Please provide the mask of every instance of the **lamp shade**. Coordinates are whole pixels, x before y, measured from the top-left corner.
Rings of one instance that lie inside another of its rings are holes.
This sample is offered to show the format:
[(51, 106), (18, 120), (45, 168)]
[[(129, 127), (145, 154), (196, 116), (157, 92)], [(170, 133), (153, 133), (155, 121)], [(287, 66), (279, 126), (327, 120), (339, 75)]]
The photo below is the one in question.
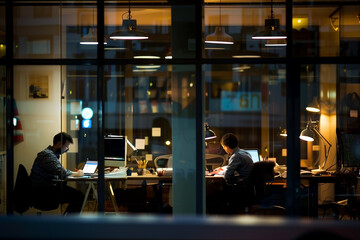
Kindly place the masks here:
[[(97, 37), (97, 29), (95, 27), (91, 27), (89, 30), (88, 34), (85, 35), (81, 38), (80, 43), (82, 45), (96, 45), (98, 44)], [(107, 43), (104, 39), (104, 44), (106, 45)]]
[(206, 37), (205, 43), (216, 44), (230, 44), (228, 45), (234, 44), (233, 39), (230, 35), (226, 33), (224, 28), (221, 26), (217, 26), (215, 29), (214, 33), (210, 34)]
[(282, 129), (280, 133), (280, 136), (285, 137), (287, 137), (287, 129)]
[(85, 45), (96, 45), (98, 44), (97, 39), (97, 32), (96, 28), (92, 27), (89, 30), (88, 34), (84, 35), (81, 39), (80, 44)]
[(214, 131), (212, 131), (207, 123), (205, 123), (205, 140), (208, 140), (213, 139), (217, 137)]
[(301, 140), (308, 141), (314, 141), (314, 134), (312, 130), (310, 128), (309, 123), (306, 128), (302, 131), (299, 137)]
[(280, 30), (280, 24), (279, 19), (269, 18), (270, 19), (265, 19), (265, 25), (264, 29), (260, 31), (255, 33), (252, 37), (252, 39), (263, 39), (267, 40), (276, 39), (286, 39), (287, 37), (285, 32)]
[(136, 20), (134, 19), (124, 19), (123, 22), (122, 28), (118, 31), (113, 32), (109, 37), (110, 39), (117, 40), (145, 40), (149, 38), (147, 34), (148, 33), (146, 33), (142, 31), (136, 30)]
[(214, 131), (213, 131), (209, 129), (209, 130), (206, 131), (205, 141), (206, 140), (208, 140), (213, 139), (217, 137)]
[(318, 102), (316, 97), (314, 97), (312, 102), (306, 107), (306, 110), (310, 112), (320, 112), (320, 106), (319, 102)]

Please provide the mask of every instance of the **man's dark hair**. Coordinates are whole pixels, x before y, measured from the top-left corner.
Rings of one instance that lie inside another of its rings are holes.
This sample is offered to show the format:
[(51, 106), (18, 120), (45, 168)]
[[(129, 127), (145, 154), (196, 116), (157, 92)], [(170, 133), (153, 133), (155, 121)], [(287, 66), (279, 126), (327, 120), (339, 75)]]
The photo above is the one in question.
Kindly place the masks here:
[(238, 141), (237, 137), (233, 134), (232, 133), (228, 133), (224, 135), (221, 140), (221, 144), (222, 144), (232, 149), (236, 149), (234, 148), (238, 147)]
[(63, 146), (68, 140), (71, 143), (73, 143), (73, 139), (72, 139), (71, 135), (68, 134), (64, 132), (59, 132), (61, 133), (56, 134), (53, 139), (53, 145), (57, 144), (56, 143), (61, 141)]

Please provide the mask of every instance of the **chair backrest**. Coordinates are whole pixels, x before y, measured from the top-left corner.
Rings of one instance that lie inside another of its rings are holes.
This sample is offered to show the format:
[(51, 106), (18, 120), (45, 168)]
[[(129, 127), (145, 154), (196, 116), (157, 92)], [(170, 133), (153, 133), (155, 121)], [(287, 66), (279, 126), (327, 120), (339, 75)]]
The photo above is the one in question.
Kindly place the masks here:
[(14, 189), (14, 210), (19, 213), (21, 214), (28, 210), (33, 204), (32, 199), (32, 184), (26, 169), (22, 164), (20, 164), (18, 170), (17, 176)]
[(154, 159), (154, 164), (156, 169), (159, 168), (172, 168), (172, 154), (166, 154), (168, 155), (163, 155), (159, 156)]
[(254, 185), (255, 191), (255, 199), (259, 199), (265, 196), (266, 194), (265, 188), (266, 184), (273, 180), (275, 175), (274, 169), (275, 165), (275, 163), (271, 161), (262, 161), (254, 163), (254, 164), (249, 177), (250, 182)]

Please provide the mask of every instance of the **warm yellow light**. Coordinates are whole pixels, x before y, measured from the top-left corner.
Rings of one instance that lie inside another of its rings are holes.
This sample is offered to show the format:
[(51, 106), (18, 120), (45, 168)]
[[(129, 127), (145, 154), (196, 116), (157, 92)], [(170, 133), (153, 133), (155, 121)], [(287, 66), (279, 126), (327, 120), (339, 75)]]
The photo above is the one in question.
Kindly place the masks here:
[(195, 86), (194, 85), (192, 82), (188, 85), (191, 87)]
[(143, 69), (147, 69), (160, 68), (160, 65), (137, 65), (136, 68)]
[(168, 146), (171, 144), (171, 141), (168, 140), (164, 143)]
[(294, 17), (292, 21), (293, 21), (293, 28), (297, 30), (306, 29), (308, 28), (308, 18), (306, 17)]

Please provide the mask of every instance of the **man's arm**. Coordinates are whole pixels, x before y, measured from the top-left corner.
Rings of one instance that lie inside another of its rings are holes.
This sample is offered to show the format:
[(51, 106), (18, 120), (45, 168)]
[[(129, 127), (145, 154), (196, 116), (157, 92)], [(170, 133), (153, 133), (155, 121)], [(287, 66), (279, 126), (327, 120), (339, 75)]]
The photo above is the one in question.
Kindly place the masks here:
[(73, 171), (71, 175), (69, 176), (71, 177), (80, 177), (84, 176), (83, 170), (79, 169), (81, 170), (78, 170), (74, 172)]

